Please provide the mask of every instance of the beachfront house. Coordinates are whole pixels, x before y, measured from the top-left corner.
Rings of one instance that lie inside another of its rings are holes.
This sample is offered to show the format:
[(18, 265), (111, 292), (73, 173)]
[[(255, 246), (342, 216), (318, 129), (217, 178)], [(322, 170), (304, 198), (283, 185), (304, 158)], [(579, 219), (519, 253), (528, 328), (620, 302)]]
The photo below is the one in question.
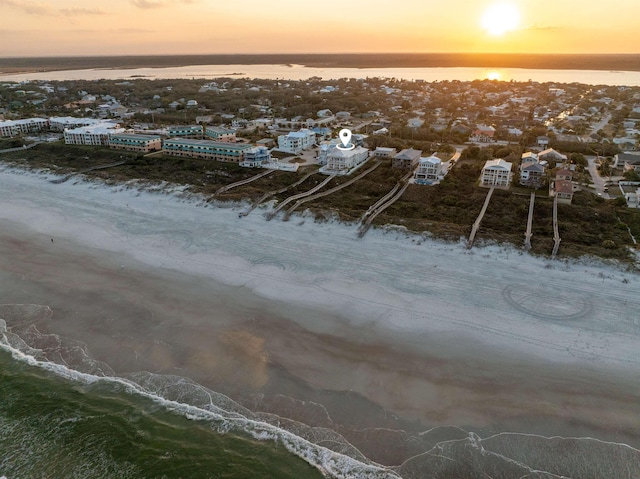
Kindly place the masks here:
[(434, 156), (420, 159), (418, 167), (414, 175), (414, 181), (416, 184), (423, 185), (432, 184), (439, 180), (439, 176), (442, 168), (442, 163), (441, 159)]
[(271, 156), (269, 148), (262, 146), (254, 146), (254, 147), (244, 150), (244, 159), (240, 162), (240, 166), (249, 167), (260, 167), (271, 162)]
[(329, 148), (326, 158), (326, 165), (322, 169), (322, 173), (333, 174), (345, 174), (365, 161), (369, 156), (369, 150), (359, 146), (349, 150), (344, 150), (334, 145)]
[(571, 204), (574, 190), (572, 182), (572, 173), (569, 169), (561, 168), (556, 171), (554, 180), (550, 182), (549, 189), (549, 195), (552, 197), (557, 196), (559, 203)]
[(521, 166), (520, 173), (520, 178), (519, 182), (521, 185), (531, 187), (536, 189), (542, 186), (544, 182), (545, 166), (539, 163), (527, 163)]
[(422, 152), (421, 150), (417, 150), (411, 148), (405, 149), (396, 154), (392, 159), (392, 167), (396, 168), (409, 169), (414, 169), (418, 165)]
[(508, 188), (512, 177), (512, 163), (506, 161), (502, 159), (495, 159), (491, 160), (487, 160), (482, 170), (480, 186), (490, 187), (492, 186)]

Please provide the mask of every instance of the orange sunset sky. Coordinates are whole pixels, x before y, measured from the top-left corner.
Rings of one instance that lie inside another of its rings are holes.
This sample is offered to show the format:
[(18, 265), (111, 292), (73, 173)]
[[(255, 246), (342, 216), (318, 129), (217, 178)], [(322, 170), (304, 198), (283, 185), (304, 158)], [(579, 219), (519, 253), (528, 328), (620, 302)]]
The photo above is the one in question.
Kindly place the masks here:
[(640, 0), (610, 0), (606, 2), (586, 0), (456, 0), (436, 1), (414, 0), (324, 0), (316, 3), (297, 0), (240, 0), (232, 1), (210, 0), (0, 0), (0, 56), (104, 55), (155, 54), (259, 53), (424, 52), (587, 53), (640, 53), (640, 32), (637, 27), (640, 16)]

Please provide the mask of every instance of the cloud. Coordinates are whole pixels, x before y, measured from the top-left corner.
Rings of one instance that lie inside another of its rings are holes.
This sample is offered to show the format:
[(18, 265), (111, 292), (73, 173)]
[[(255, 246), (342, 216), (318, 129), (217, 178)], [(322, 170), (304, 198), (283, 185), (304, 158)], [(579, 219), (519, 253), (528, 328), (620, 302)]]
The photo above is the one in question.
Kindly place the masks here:
[(55, 9), (50, 5), (41, 1), (31, 0), (0, 0), (0, 5), (8, 6), (21, 11), (29, 15), (40, 16), (56, 16), (61, 15), (68, 16), (91, 15), (105, 15), (108, 13), (103, 10), (98, 8), (87, 8), (83, 7)]
[(37, 1), (25, 0), (0, 0), (0, 5), (5, 5), (16, 9), (21, 10), (26, 13), (32, 15), (52, 15), (53, 10), (50, 6), (42, 2)]
[(178, 3), (187, 4), (191, 4), (196, 3), (197, 0), (131, 0), (132, 4), (137, 7), (143, 9), (150, 9), (168, 6), (168, 5)]
[(69, 16), (84, 15), (106, 15), (107, 12), (98, 8), (65, 8), (58, 11), (63, 15)]

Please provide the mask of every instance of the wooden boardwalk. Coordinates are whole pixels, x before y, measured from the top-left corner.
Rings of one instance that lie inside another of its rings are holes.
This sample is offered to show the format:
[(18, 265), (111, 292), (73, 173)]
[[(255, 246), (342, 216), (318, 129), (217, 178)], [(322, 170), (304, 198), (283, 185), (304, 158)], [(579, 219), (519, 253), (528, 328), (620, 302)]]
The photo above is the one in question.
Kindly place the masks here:
[(394, 203), (403, 195), (409, 184), (409, 180), (413, 174), (413, 170), (399, 180), (391, 190), (370, 207), (360, 219), (360, 225), (358, 231), (358, 237), (362, 238), (369, 229), (373, 221), (377, 216)]
[(311, 195), (322, 188), (330, 181), (336, 176), (334, 175), (329, 175), (326, 179), (311, 189), (305, 192), (300, 193), (287, 198), (279, 204), (278, 204), (276, 208), (267, 215), (267, 221), (269, 221), (283, 208), (288, 204), (292, 202)]
[(531, 194), (530, 201), (526, 232), (525, 233), (525, 240), (524, 245), (526, 250), (531, 250), (532, 225), (534, 208), (535, 198), (535, 194), (533, 191)]
[(267, 169), (267, 170), (249, 178), (244, 180), (239, 181), (223, 187), (217, 190), (214, 194), (215, 197), (220, 194), (225, 193), (232, 189), (249, 183), (271, 174), (275, 172), (275, 169)]
[(283, 193), (299, 185), (305, 181), (311, 176), (317, 172), (311, 172), (306, 174), (302, 178), (295, 182), (289, 185), (279, 189), (268, 192), (263, 195), (255, 202), (245, 211), (239, 214), (240, 218), (246, 216), (252, 212), (252, 211), (269, 198), (278, 194)]
[(291, 207), (287, 210), (284, 219), (286, 221), (288, 220), (293, 211), (303, 204), (325, 196), (327, 196), (349, 186), (367, 175), (373, 171), (381, 165), (381, 161), (377, 161), (373, 166), (363, 172), (359, 175), (351, 179), (346, 182), (328, 190), (309, 196), (299, 200)]
[(74, 176), (92, 171), (109, 168), (125, 164), (128, 161), (126, 160), (121, 161), (105, 165), (101, 165), (88, 168), (69, 174), (61, 178), (58, 178), (50, 181), (51, 183), (58, 184), (64, 183)]
[(484, 203), (480, 213), (473, 225), (471, 233), (469, 239), (467, 243), (467, 248), (471, 248), (475, 240), (475, 237), (480, 226), (494, 190), (494, 187), (491, 187), (488, 192)]
[(554, 245), (552, 253), (552, 258), (555, 258), (558, 252), (561, 240), (559, 233), (558, 224), (558, 220), (557, 207), (558, 201), (557, 194), (554, 198), (553, 209), (553, 218), (554, 240)]

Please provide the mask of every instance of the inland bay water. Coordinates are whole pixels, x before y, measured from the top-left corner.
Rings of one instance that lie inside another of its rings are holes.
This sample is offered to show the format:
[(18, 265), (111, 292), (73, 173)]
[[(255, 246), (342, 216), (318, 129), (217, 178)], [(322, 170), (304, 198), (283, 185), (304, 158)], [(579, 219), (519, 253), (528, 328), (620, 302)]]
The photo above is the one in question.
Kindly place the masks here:
[(201, 65), (174, 67), (121, 69), (91, 69), (56, 71), (0, 75), (2, 81), (63, 80), (107, 80), (144, 78), (151, 79), (210, 79), (222, 77), (238, 77), (291, 80), (305, 80), (311, 77), (319, 77), (326, 80), (345, 78), (363, 78), (372, 77), (393, 78), (409, 80), (423, 80), (428, 82), (443, 81), (470, 81), (478, 79), (487, 79), (524, 82), (528, 81), (623, 86), (640, 86), (640, 72), (589, 70), (551, 70), (537, 69), (453, 67), (439, 68), (327, 68), (309, 67), (302, 65), (282, 65), (276, 64), (254, 65)]

